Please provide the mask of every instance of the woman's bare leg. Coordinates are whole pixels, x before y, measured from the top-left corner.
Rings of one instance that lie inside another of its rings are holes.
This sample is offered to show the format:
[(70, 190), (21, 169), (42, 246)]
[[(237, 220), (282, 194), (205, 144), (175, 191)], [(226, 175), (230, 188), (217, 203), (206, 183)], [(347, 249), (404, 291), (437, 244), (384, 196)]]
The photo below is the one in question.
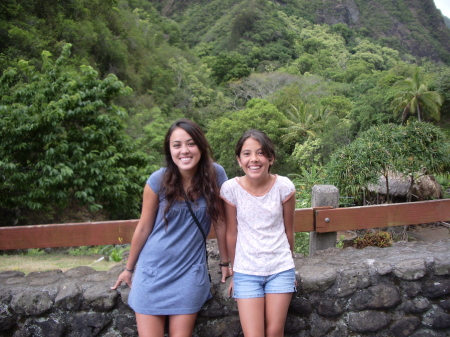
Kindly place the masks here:
[(197, 313), (193, 314), (179, 315), (173, 315), (169, 316), (169, 337), (191, 337), (193, 333), (194, 328), (197, 315)]
[(139, 336), (140, 337), (164, 337), (164, 328), (166, 316), (147, 315), (136, 313), (136, 318)]

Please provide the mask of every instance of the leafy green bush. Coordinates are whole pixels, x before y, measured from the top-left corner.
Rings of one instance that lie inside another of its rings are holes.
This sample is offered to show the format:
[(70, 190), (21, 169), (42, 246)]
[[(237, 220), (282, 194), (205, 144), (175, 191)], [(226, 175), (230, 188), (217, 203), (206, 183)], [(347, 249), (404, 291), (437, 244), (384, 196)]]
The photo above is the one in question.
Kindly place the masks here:
[(33, 256), (37, 256), (46, 254), (45, 253), (45, 251), (41, 249), (38, 248), (34, 249), (36, 248), (32, 248), (27, 250), (26, 255)]
[(95, 254), (99, 254), (99, 250), (100, 250), (99, 246), (81, 246), (79, 247), (73, 247), (68, 250), (68, 254), (74, 256), (81, 256)]
[(309, 232), (298, 232), (296, 233), (295, 234), (295, 245), (294, 252), (302, 254), (304, 256), (308, 256), (309, 254), (309, 239), (310, 235)]
[(150, 158), (138, 150), (132, 140), (126, 135), (124, 121), (127, 112), (113, 103), (114, 98), (132, 92), (112, 74), (101, 80), (93, 67), (82, 66), (80, 72), (71, 67), (69, 60), (71, 45), (64, 45), (61, 56), (54, 62), (49, 52), (42, 52), (43, 70), (38, 70), (28, 62), (20, 60), (15, 68), (8, 68), (0, 78), (0, 129), (2, 133), (0, 140), (0, 195), (0, 209), (15, 209), (44, 214), (57, 207), (63, 211), (71, 202), (89, 207), (90, 211), (104, 209), (109, 211), (113, 218), (129, 219), (138, 216), (143, 185), (147, 176), (146, 168)]

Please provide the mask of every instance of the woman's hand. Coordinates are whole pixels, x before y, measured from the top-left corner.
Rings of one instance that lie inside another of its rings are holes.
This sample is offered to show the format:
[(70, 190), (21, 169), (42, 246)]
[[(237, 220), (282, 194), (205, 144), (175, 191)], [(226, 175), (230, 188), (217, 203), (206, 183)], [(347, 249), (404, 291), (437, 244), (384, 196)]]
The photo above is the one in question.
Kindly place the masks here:
[(230, 298), (233, 292), (233, 288), (234, 286), (233, 277), (230, 281), (230, 283), (228, 289), (228, 295)]
[(232, 276), (233, 274), (231, 267), (232, 266), (221, 266), (221, 271), (222, 277), (221, 282), (224, 283), (228, 277)]
[(119, 275), (118, 279), (114, 285), (111, 289), (116, 289), (123, 283), (121, 282), (126, 283), (131, 289), (132, 283), (132, 271), (125, 270)]

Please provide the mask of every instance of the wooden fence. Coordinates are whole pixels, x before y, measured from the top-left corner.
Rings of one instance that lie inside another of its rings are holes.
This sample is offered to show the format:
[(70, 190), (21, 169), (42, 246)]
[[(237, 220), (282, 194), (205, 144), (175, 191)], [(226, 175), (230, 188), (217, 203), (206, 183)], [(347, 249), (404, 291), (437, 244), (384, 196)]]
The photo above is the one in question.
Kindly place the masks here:
[[(321, 207), (296, 210), (294, 228), (295, 232), (311, 232), (324, 233), (341, 231), (428, 223), (440, 221), (450, 221), (450, 199), (408, 203), (404, 203), (344, 208)], [(0, 250), (37, 248), (56, 247), (87, 246), (130, 243), (135, 228), (139, 220), (127, 220), (123, 221), (113, 221), (26, 226), (12, 227), (0, 227)], [(208, 237), (215, 238), (214, 230), (212, 230)]]

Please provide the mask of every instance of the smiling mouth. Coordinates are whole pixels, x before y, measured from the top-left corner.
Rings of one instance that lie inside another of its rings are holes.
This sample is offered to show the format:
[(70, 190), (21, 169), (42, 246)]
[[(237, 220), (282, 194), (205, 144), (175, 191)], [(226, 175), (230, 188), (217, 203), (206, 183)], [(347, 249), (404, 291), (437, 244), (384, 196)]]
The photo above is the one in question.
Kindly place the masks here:
[(256, 170), (261, 168), (261, 166), (249, 166), (249, 169), (252, 170)]
[(189, 157), (184, 157), (179, 159), (183, 162), (187, 162), (191, 160), (193, 158)]

